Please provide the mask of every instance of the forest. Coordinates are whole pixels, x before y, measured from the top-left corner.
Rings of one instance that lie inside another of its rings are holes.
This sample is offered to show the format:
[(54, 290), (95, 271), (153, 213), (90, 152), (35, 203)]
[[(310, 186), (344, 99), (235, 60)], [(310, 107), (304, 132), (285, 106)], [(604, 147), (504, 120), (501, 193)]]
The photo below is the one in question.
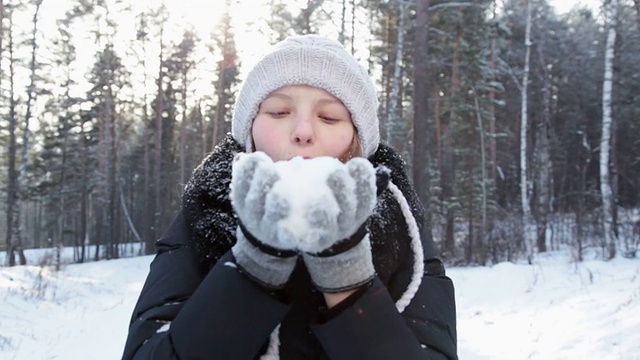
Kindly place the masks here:
[(569, 249), (574, 261), (581, 261), (586, 250), (593, 250), (603, 259), (637, 256), (640, 239), (640, 0), (596, 0), (594, 7), (577, 7), (560, 14), (548, 0), (270, 0), (252, 1), (212, 0), (216, 7), (186, 7), (180, 13), (199, 12), (206, 21), (190, 24), (169, 1), (97, 0), (0, 0), (0, 188), (0, 232), (5, 238), (0, 247), (6, 254), (3, 265), (25, 264), (24, 249), (50, 247), (74, 247), (74, 262), (121, 258), (128, 247), (142, 242), (145, 255), (155, 253), (154, 244), (180, 209), (182, 189), (192, 171), (230, 129), (234, 98), (256, 52), (288, 35), (318, 33), (337, 39), (367, 67), (379, 90), (381, 106), (378, 110), (382, 139), (403, 154), (415, 186), (428, 212), (427, 224), (444, 260), (449, 264), (484, 265), (505, 261), (526, 260), (548, 250)]

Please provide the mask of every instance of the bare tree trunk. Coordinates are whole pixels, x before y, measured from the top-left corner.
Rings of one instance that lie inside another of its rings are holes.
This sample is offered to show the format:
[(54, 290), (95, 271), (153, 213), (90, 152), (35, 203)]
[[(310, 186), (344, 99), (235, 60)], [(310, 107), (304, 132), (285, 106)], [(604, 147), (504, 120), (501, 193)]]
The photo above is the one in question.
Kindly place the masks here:
[(298, 18), (298, 24), (302, 35), (303, 34), (310, 34), (314, 32), (311, 25), (311, 16), (316, 10), (322, 6), (324, 0), (307, 0), (305, 8), (302, 8), (300, 14)]
[(187, 99), (186, 101), (187, 93), (187, 69), (185, 66), (182, 76), (183, 76), (182, 97), (182, 119), (180, 124), (179, 135), (179, 157), (180, 165), (179, 184), (184, 185), (186, 181), (186, 135), (187, 113)]
[(610, 165), (610, 153), (611, 131), (613, 119), (612, 114), (613, 63), (615, 57), (614, 48), (616, 37), (616, 33), (618, 10), (618, 0), (610, 0), (607, 13), (608, 23), (607, 38), (605, 50), (605, 59), (602, 103), (603, 109), (602, 132), (600, 147), (600, 186), (602, 199), (603, 213), (603, 220), (605, 241), (608, 247), (608, 258), (613, 259), (616, 255), (616, 249), (617, 239), (614, 228), (613, 211), (615, 204), (613, 197), (609, 167)]
[[(611, 136), (610, 145), (610, 156), (609, 169), (612, 194), (612, 228), (617, 240), (620, 240), (619, 227), (619, 210), (617, 205), (619, 200), (619, 186), (620, 172), (618, 169), (618, 165), (617, 138), (618, 140), (617, 132), (618, 122), (615, 121), (612, 114), (611, 130), (610, 131)], [(621, 65), (621, 58), (617, 56), (614, 57), (612, 79), (618, 78)], [(620, 49), (622, 44), (619, 37), (617, 35), (614, 44), (614, 55), (621, 53)], [(618, 13), (620, 13), (620, 0), (618, 0)], [(618, 25), (617, 24), (619, 20), (616, 18), (616, 33)], [(625, 247), (624, 252), (630, 249)], [(612, 108), (614, 101), (612, 96)], [(625, 244), (627, 241), (626, 236), (625, 238)]]
[[(9, 266), (15, 265), (14, 252), (17, 252), (21, 265), (26, 264), (26, 260), (23, 250), (21, 228), (21, 209), (22, 205), (21, 190), (21, 186), (29, 160), (30, 132), (29, 126), (31, 117), (32, 105), (35, 99), (36, 57), (37, 45), (36, 36), (37, 34), (38, 16), (42, 0), (36, 0), (35, 3), (36, 8), (32, 20), (30, 72), (29, 84), (27, 90), (27, 99), (20, 164), (14, 176), (12, 207), (12, 219), (10, 240), (7, 241), (8, 245)], [(13, 91), (13, 67), (11, 70), (12, 84), (11, 117), (15, 118), (15, 101)], [(13, 65), (13, 44), (11, 44), (11, 64), (11, 68)]]
[(235, 80), (235, 75), (237, 70), (236, 61), (237, 56), (233, 34), (231, 30), (232, 26), (230, 21), (231, 1), (227, 0), (224, 11), (223, 20), (220, 24), (223, 36), (215, 39), (222, 52), (222, 59), (218, 64), (218, 81), (216, 85), (216, 91), (217, 101), (213, 125), (214, 133), (212, 140), (212, 150), (229, 130), (228, 126), (227, 107), (230, 95), (228, 91), (231, 89)]
[[(495, 90), (493, 86), (489, 89), (489, 130), (490, 138), (489, 136), (490, 147), (490, 178), (492, 182), (496, 182), (497, 164), (496, 131), (495, 99)], [(496, 66), (497, 59), (496, 42), (497, 34), (494, 34), (491, 39), (490, 52), (490, 56), (491, 78), (494, 83), (496, 79), (495, 75), (497, 67)], [(494, 0), (493, 5), (493, 19), (496, 19), (496, 5)]]
[(224, 87), (225, 67), (221, 65), (218, 77), (218, 82), (216, 88), (217, 97), (217, 101), (215, 113), (213, 121), (213, 130), (211, 142), (211, 149), (213, 150), (218, 142), (219, 134), (219, 128), (221, 127), (224, 120), (224, 111), (225, 113), (224, 104), (225, 100), (224, 91)]
[[(156, 119), (155, 136), (154, 173), (153, 171), (154, 181), (154, 192), (155, 202), (153, 208), (152, 231), (151, 229), (152, 238), (155, 238), (156, 234), (160, 226), (159, 222), (161, 218), (160, 214), (161, 210), (163, 194), (161, 194), (162, 176), (161, 166), (162, 162), (162, 143), (163, 121), (164, 104), (163, 81), (164, 68), (163, 49), (163, 41), (164, 25), (162, 25), (160, 36), (160, 44), (159, 63), (157, 83), (157, 94), (155, 106)], [(148, 254), (153, 249), (147, 249)]]
[(356, 7), (355, 0), (352, 0), (351, 3), (351, 22), (350, 20), (351, 26), (351, 54), (355, 54), (355, 37), (356, 39), (355, 31)]
[(451, 256), (455, 255), (455, 241), (454, 232), (455, 214), (454, 207), (448, 202), (455, 201), (455, 190), (456, 160), (454, 146), (454, 129), (457, 118), (457, 108), (456, 110), (457, 99), (460, 82), (459, 74), (462, 42), (462, 11), (460, 7), (457, 10), (456, 30), (452, 60), (452, 70), (450, 84), (450, 91), (448, 109), (449, 117), (442, 126), (441, 144), (440, 170), (442, 194), (442, 201), (444, 205), (445, 221), (444, 250)]
[(551, 173), (550, 146), (551, 110), (550, 106), (552, 87), (551, 81), (553, 76), (546, 70), (546, 63), (542, 51), (542, 46), (538, 46), (538, 52), (542, 69), (544, 74), (543, 103), (543, 116), (542, 121), (538, 124), (536, 137), (537, 141), (536, 147), (537, 163), (536, 169), (537, 177), (537, 207), (535, 220), (537, 228), (537, 248), (538, 252), (546, 252), (546, 233), (550, 208), (551, 190)]
[(636, 12), (638, 28), (640, 31), (640, 0), (634, 0), (634, 4)]
[[(484, 126), (482, 118), (482, 115), (478, 99), (478, 93), (474, 88), (474, 99), (478, 124), (478, 128), (480, 141), (481, 163), (481, 179), (482, 201), (482, 221), (480, 234), (476, 235), (479, 242), (476, 247), (480, 250), (481, 262), (483, 265), (486, 261), (486, 254), (484, 242), (484, 237), (487, 230), (488, 192), (486, 186), (488, 180), (486, 172), (487, 167), (485, 137)], [(472, 218), (474, 214), (470, 214), (470, 218)], [(469, 239), (474, 239), (471, 235)]]
[(80, 141), (80, 157), (81, 167), (80, 172), (81, 180), (81, 206), (80, 223), (81, 235), (81, 252), (79, 261), (84, 262), (86, 258), (86, 254), (89, 236), (87, 216), (88, 206), (88, 188), (87, 183), (88, 179), (87, 172), (87, 150), (84, 129), (84, 121), (81, 122)]
[(585, 202), (587, 194), (587, 171), (591, 158), (591, 147), (589, 144), (586, 131), (582, 130), (580, 135), (582, 139), (582, 145), (584, 149), (581, 153), (584, 154), (584, 159), (580, 163), (580, 173), (581, 177), (579, 185), (579, 194), (576, 212), (576, 222), (577, 230), (576, 234), (577, 250), (577, 261), (581, 262), (583, 261), (584, 237), (584, 230), (583, 232), (584, 222)]
[(405, 150), (403, 144), (405, 143), (403, 135), (403, 121), (399, 113), (398, 105), (401, 103), (400, 84), (402, 73), (403, 51), (406, 13), (408, 5), (404, 2), (398, 2), (399, 16), (399, 25), (396, 30), (397, 32), (395, 52), (395, 61), (393, 67), (393, 75), (391, 78), (391, 91), (389, 101), (389, 105), (386, 124), (387, 140), (395, 149), (402, 153)]
[(99, 121), (98, 146), (99, 150), (97, 154), (99, 179), (98, 181), (96, 195), (93, 197), (97, 203), (96, 210), (96, 217), (97, 221), (94, 221), (96, 229), (95, 245), (93, 258), (94, 262), (100, 260), (101, 247), (106, 244), (108, 237), (105, 227), (108, 226), (107, 209), (107, 197), (108, 191), (107, 187), (108, 169), (107, 165), (108, 163), (107, 155), (109, 154), (108, 147), (105, 146), (107, 133), (105, 115), (99, 113)]
[[(67, 167), (69, 136), (69, 129), (73, 126), (70, 123), (71, 119), (69, 111), (65, 109), (63, 116), (59, 116), (60, 125), (62, 134), (62, 154), (60, 174), (60, 182), (58, 190), (59, 203), (58, 210), (58, 234), (56, 238), (56, 247), (61, 248), (65, 245), (64, 240), (65, 228), (68, 222), (73, 219), (73, 216), (67, 216), (66, 205)], [(62, 45), (64, 50), (64, 58), (63, 62), (65, 71), (65, 81), (63, 85), (65, 89), (63, 101), (68, 105), (75, 103), (70, 94), (70, 88), (69, 86), (72, 82), (70, 67), (75, 58), (75, 52), (71, 43), (71, 35), (69, 29), (69, 25), (71, 21), (68, 17), (59, 26), (59, 32), (63, 39)], [(75, 247), (77, 244), (77, 235), (70, 244)], [(77, 258), (74, 250), (74, 262)], [(61, 265), (56, 262), (56, 266)]]
[[(102, 239), (100, 243), (105, 246), (105, 255), (108, 260), (114, 257), (115, 214), (114, 204), (115, 156), (114, 152), (115, 144), (115, 116), (113, 106), (114, 106), (113, 91), (109, 83), (104, 94), (104, 105), (102, 113), (98, 115), (101, 117), (100, 136), (100, 167), (102, 176), (100, 188), (100, 217), (102, 218), (100, 231)], [(95, 256), (95, 260), (99, 260), (100, 256), (98, 251)], [(112, 56), (106, 50), (105, 56)]]
[(123, 212), (131, 231), (134, 235), (137, 241), (141, 243), (142, 239), (135, 227), (135, 226), (129, 214), (124, 197), (124, 193), (121, 184), (119, 184), (119, 196), (122, 209)]
[(531, 0), (526, 0), (526, 22), (525, 45), (526, 50), (525, 57), (524, 73), (521, 91), (521, 123), (520, 146), (520, 165), (521, 178), (520, 182), (521, 194), (522, 218), (525, 247), (529, 261), (532, 261), (533, 250), (533, 246), (537, 232), (532, 218), (529, 201), (531, 192), (530, 183), (528, 179), (527, 148), (528, 118), (528, 89), (530, 65), (531, 41), (532, 11)]
[(342, 0), (341, 9), (340, 32), (338, 37), (338, 41), (344, 46), (345, 42), (346, 19), (346, 0)]
[[(150, 131), (149, 98), (145, 90), (143, 100), (143, 126), (144, 128), (143, 135), (143, 194), (141, 219), (143, 250), (144, 254), (149, 255), (153, 253), (155, 240), (152, 231), (152, 227), (154, 215), (152, 208), (152, 203), (151, 196), (152, 192), (151, 185), (151, 175), (150, 144), (151, 136)], [(143, 57), (142, 62), (143, 68), (147, 69), (147, 63), (148, 53), (147, 49), (148, 31), (148, 24), (146, 20), (147, 13), (142, 13), (140, 20), (140, 27), (138, 31), (138, 38), (141, 42)], [(148, 76), (145, 74), (143, 81), (144, 87), (147, 88)]]
[[(4, 28), (3, 24), (4, 16), (4, 0), (0, 0), (0, 54), (4, 53), (3, 52), (3, 48)], [(0, 60), (0, 89), (1, 87), (1, 83), (3, 75), (1, 63), (2, 63)]]
[(413, 78), (414, 87), (413, 156), (413, 181), (419, 198), (427, 210), (426, 222), (424, 226), (427, 236), (431, 237), (431, 222), (429, 209), (430, 205), (430, 189), (429, 170), (430, 166), (429, 143), (429, 136), (432, 132), (428, 122), (429, 110), (429, 66), (428, 62), (429, 56), (428, 40), (429, 26), (429, 0), (416, 0), (416, 19), (415, 26), (414, 55), (415, 60)]
[(207, 127), (205, 123), (204, 116), (202, 116), (202, 107), (201, 102), (197, 107), (198, 115), (197, 113), (197, 118), (198, 122), (197, 123), (200, 136), (199, 140), (200, 142), (200, 155), (206, 154), (207, 152), (207, 142), (206, 129)]
[[(387, 113), (390, 106), (392, 92), (391, 87), (392, 69), (389, 63), (391, 61), (387, 61), (387, 63), (382, 65), (382, 77), (381, 81), (383, 90), (384, 98), (381, 105), (383, 113)], [(391, 42), (391, 31), (393, 19), (393, 15), (391, 11), (387, 11), (385, 16), (384, 37), (383, 45), (385, 48), (385, 52), (389, 57), (392, 53)], [(387, 115), (386, 117), (381, 117), (379, 125), (381, 129), (387, 129), (389, 120)], [(383, 131), (381, 135), (384, 140), (389, 141), (388, 135), (387, 131)], [(372, 66), (370, 62), (369, 66), (370, 70)]]
[[(68, 133), (68, 126), (65, 117), (61, 117), (63, 137), (62, 146), (62, 155), (60, 181), (58, 192), (59, 199), (58, 216), (58, 235), (55, 242), (57, 246), (64, 246), (64, 240), (65, 216), (64, 218), (65, 210), (65, 198), (66, 170), (67, 151)], [(68, 100), (68, 90), (66, 96)]]
[(150, 151), (149, 147), (150, 133), (149, 129), (150, 125), (147, 110), (146, 101), (145, 104), (144, 146), (143, 165), (144, 169), (143, 216), (142, 220), (144, 247), (145, 245), (145, 254), (149, 255), (153, 253), (152, 249), (153, 249), (154, 240), (152, 231), (153, 213), (151, 210), (151, 183), (150, 178), (151, 174), (150, 167)]
[[(546, 241), (546, 232), (548, 224), (550, 193), (550, 177), (551, 166), (549, 149), (550, 145), (549, 140), (549, 99), (549, 93), (544, 94), (546, 104), (545, 105), (543, 123), (539, 124), (538, 131), (538, 141), (536, 146), (538, 159), (537, 165), (538, 167), (538, 202), (536, 223), (537, 229), (537, 248), (538, 252), (547, 252)], [(551, 91), (549, 87), (547, 91)]]
[(112, 125), (111, 160), (110, 194), (109, 200), (111, 219), (111, 248), (112, 246), (111, 258), (120, 258), (120, 243), (122, 231), (122, 227), (121, 212), (118, 206), (118, 183), (121, 178), (120, 169), (120, 156), (121, 124), (121, 118), (117, 111), (116, 104), (116, 98), (112, 92), (111, 97), (113, 103), (112, 108)]
[(19, 238), (19, 227), (15, 232), (13, 228), (16, 209), (17, 195), (18, 188), (17, 185), (17, 173), (16, 169), (17, 163), (17, 124), (14, 76), (13, 39), (13, 30), (12, 13), (9, 18), (10, 23), (9, 32), (9, 42), (8, 46), (9, 52), (9, 82), (10, 87), (9, 128), (9, 145), (8, 147), (9, 153), (7, 195), (7, 225), (6, 244), (7, 248), (6, 257), (6, 264), (10, 266), (16, 265), (15, 256), (15, 244)]
[(436, 154), (435, 157), (437, 159), (441, 159), (442, 139), (442, 120), (440, 115), (442, 111), (442, 98), (443, 97), (439, 96), (440, 92), (440, 86), (436, 83), (432, 89), (431, 96), (433, 100), (434, 104), (434, 109), (433, 113), (434, 121), (434, 137)]

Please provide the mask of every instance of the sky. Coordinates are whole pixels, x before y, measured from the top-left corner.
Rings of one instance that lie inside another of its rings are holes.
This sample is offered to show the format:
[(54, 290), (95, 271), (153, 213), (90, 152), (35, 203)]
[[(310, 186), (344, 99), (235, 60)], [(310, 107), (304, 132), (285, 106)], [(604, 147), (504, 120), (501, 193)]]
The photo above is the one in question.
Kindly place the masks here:
[(575, 6), (579, 5), (583, 5), (589, 7), (593, 9), (598, 9), (604, 1), (600, 0), (551, 0), (550, 3), (556, 8), (559, 13), (565, 13), (572, 9)]
[[(595, 260), (575, 263), (568, 252), (559, 251), (537, 257), (532, 265), (517, 263), (502, 263), (485, 267), (455, 267), (447, 270), (454, 283), (456, 291), (459, 356), (461, 360), (565, 359), (640, 360), (640, 260), (618, 258), (607, 262)], [(148, 271), (152, 256), (139, 257), (64, 266), (60, 272), (37, 266), (0, 267), (0, 359), (13, 360), (56, 359), (117, 359), (121, 357), (130, 316)], [(44, 251), (37, 250), (26, 253), (30, 263), (38, 263)]]
[[(212, 30), (216, 27), (224, 10), (225, 0), (156, 0), (132, 1), (133, 10), (130, 14), (118, 12), (113, 0), (107, 0), (112, 18), (117, 19), (119, 25), (114, 41), (116, 49), (120, 54), (129, 53), (123, 58), (132, 62), (136, 57), (130, 55), (136, 50), (132, 49), (136, 20), (131, 14), (141, 10), (141, 7), (155, 8), (161, 2), (165, 3), (171, 15), (172, 20), (165, 30), (166, 42), (179, 42), (184, 31), (192, 26), (200, 37), (206, 40), (210, 39)], [(239, 79), (243, 79), (247, 71), (269, 47), (270, 39), (259, 28), (264, 25), (261, 20), (269, 15), (268, 4), (270, 0), (232, 0), (232, 20), (240, 65)], [(85, 79), (96, 59), (97, 44), (90, 31), (97, 24), (84, 22), (75, 22), (73, 30), (77, 60), (71, 69), (72, 77), (78, 84), (70, 87), (71, 95), (81, 97), (89, 91), (90, 85)], [(38, 24), (42, 34), (39, 40), (40, 47), (38, 60), (47, 63), (53, 56), (47, 53), (51, 41), (59, 36), (57, 22), (70, 8), (74, 0), (43, 1)], [(204, 45), (196, 50), (195, 60), (200, 63), (196, 72), (191, 73), (190, 92), (194, 95), (188, 99), (189, 105), (214, 92), (215, 63), (220, 55), (213, 52)], [(159, 46), (157, 39), (147, 44), (146, 69), (148, 77), (144, 80), (140, 72), (135, 72), (136, 91), (139, 95), (140, 83), (144, 81), (148, 94), (154, 94), (156, 85), (153, 80), (157, 74)], [(549, 0), (561, 12), (566, 12), (577, 3), (590, 4), (597, 8), (602, 0)], [(26, 11), (16, 14), (15, 23), (31, 26), (32, 7)], [(365, 65), (369, 57), (367, 46), (356, 46), (356, 58)], [(48, 76), (61, 77), (63, 69), (54, 66), (45, 70)], [(26, 87), (28, 72), (17, 75), (18, 88)], [(365, 28), (359, 27), (355, 38), (365, 42), (368, 36)], [(290, 0), (292, 10), (302, 5), (306, 0)], [(120, 96), (133, 97), (132, 90), (125, 90)], [(128, 63), (127, 68), (134, 69), (138, 67), (139, 63)], [(42, 97), (42, 103), (36, 105), (37, 109), (43, 109), (46, 99)], [(59, 92), (67, 90), (60, 87), (52, 90)]]

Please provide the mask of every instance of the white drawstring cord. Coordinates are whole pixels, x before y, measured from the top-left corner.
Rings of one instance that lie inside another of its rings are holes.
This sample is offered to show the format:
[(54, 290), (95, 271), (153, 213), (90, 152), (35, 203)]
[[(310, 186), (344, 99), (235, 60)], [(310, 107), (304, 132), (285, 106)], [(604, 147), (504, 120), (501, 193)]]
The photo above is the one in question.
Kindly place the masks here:
[[(414, 254), (413, 273), (407, 289), (396, 303), (396, 307), (401, 314), (407, 307), (415, 295), (421, 283), (424, 269), (424, 257), (422, 244), (417, 224), (406, 199), (397, 186), (390, 181), (388, 187), (396, 198), (400, 206), (403, 215), (407, 224), (409, 235), (411, 239), (411, 248)], [(261, 360), (275, 360), (279, 359), (279, 335), (280, 323), (271, 334), (268, 348), (265, 354), (260, 357)]]

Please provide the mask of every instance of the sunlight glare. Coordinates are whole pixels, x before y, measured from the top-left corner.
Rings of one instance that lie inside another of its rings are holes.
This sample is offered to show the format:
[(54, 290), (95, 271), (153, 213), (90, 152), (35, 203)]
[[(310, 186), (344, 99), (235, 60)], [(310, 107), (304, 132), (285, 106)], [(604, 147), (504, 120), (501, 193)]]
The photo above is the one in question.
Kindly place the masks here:
[[(162, 0), (174, 19), (184, 20), (185, 23), (192, 25), (200, 37), (207, 38), (219, 22), (221, 17), (225, 10), (225, 0)], [(160, 1), (155, 0), (151, 2), (155, 8)]]
[[(244, 69), (250, 67), (269, 46), (268, 39), (260, 30), (260, 20), (268, 17), (269, 9), (266, 0), (230, 0), (230, 8), (231, 23), (238, 55), (241, 60), (241, 79), (244, 75)], [(225, 10), (225, 0), (152, 0), (150, 6), (154, 7), (164, 2), (171, 14), (172, 18), (182, 22), (181, 28), (186, 29), (188, 24), (193, 27), (198, 36), (203, 40), (207, 41), (219, 25)]]

